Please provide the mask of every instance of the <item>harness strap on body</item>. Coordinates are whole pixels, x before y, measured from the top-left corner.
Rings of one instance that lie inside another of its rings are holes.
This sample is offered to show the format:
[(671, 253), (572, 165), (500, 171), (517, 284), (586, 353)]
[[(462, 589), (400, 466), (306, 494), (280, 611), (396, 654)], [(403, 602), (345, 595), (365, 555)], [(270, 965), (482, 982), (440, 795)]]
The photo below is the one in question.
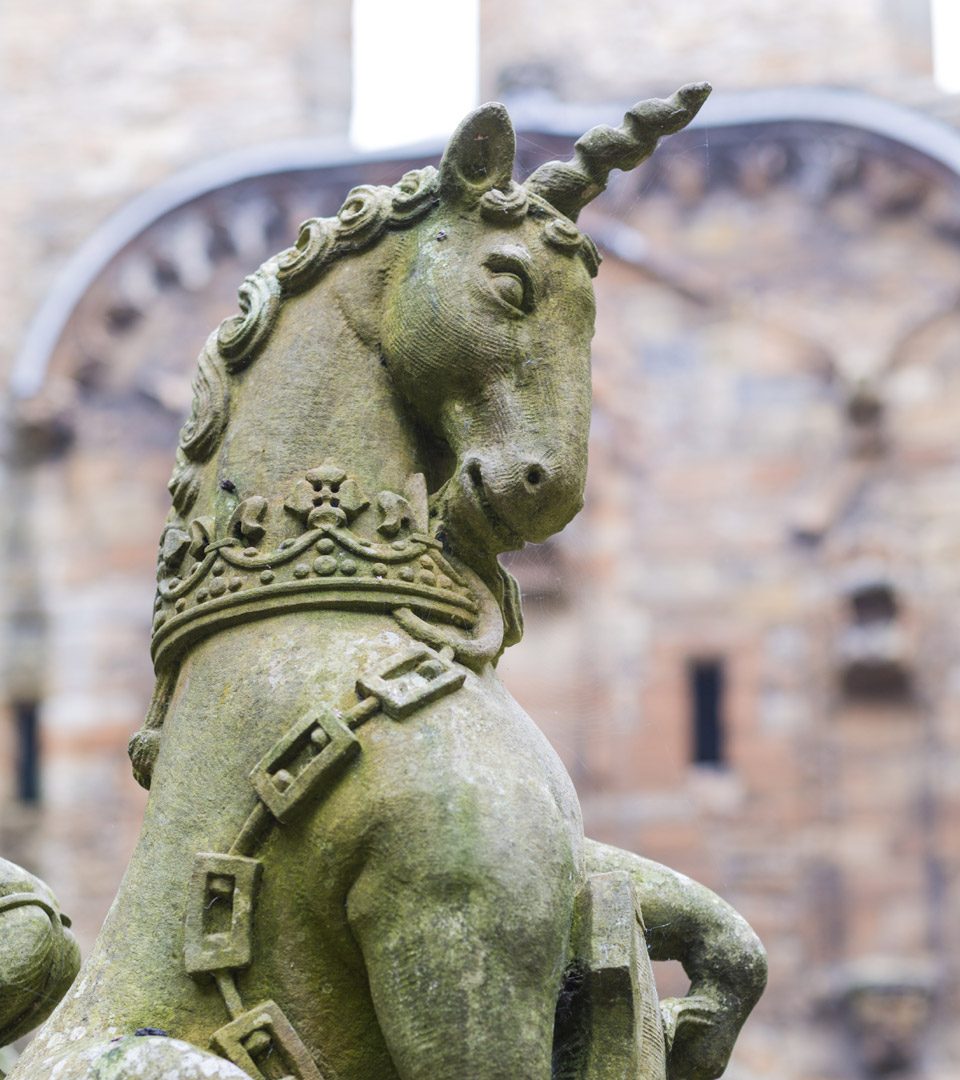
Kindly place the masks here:
[(454, 649), (414, 645), (356, 680), (357, 703), (342, 714), (329, 709), (312, 709), (298, 718), (249, 773), (257, 799), (227, 853), (201, 852), (195, 856), (185, 917), (184, 965), (190, 976), (214, 978), (230, 1020), (210, 1037), (213, 1049), (257, 1080), (269, 1080), (261, 1066), (268, 1056), (283, 1069), (283, 1080), (325, 1080), (307, 1048), (277, 1003), (268, 999), (246, 1010), (237, 985), (237, 974), (250, 966), (253, 954), (253, 919), (263, 865), (256, 855), (274, 827), (287, 823), (308, 804), (316, 805), (363, 750), (355, 732), (380, 712), (396, 722), (405, 720), (427, 704), (457, 691), (465, 682), (467, 671), (453, 663)]

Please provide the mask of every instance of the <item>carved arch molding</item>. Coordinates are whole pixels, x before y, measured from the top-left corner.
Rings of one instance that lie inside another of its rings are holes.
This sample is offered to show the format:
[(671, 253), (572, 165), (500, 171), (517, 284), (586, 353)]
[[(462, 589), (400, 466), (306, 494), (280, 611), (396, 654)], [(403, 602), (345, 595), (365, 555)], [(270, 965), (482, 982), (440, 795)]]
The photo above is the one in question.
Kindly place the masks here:
[[(732, 95), (720, 99), (692, 129), (675, 139), (638, 175), (617, 176), (606, 199), (584, 218), (606, 253), (714, 315), (745, 292), (758, 298), (764, 332), (791, 339), (801, 367), (851, 384), (903, 366), (910, 343), (922, 327), (943, 322), (958, 302), (945, 269), (960, 239), (960, 134), (925, 117), (863, 95), (813, 90)], [(285, 145), (184, 173), (136, 200), (103, 227), (68, 265), (34, 321), (12, 369), (12, 390), (19, 399), (50, 398), (26, 412), (49, 424), (56, 412), (55, 440), (67, 436), (71, 408), (115, 415), (123, 403), (128, 423), (101, 427), (100, 437), (171, 445), (189, 401), (189, 380), (205, 333), (236, 308), (236, 287), (253, 265), (290, 242), (303, 218), (336, 213), (346, 187), (356, 183), (388, 183), (434, 156), (321, 160), (308, 145)], [(569, 148), (569, 135), (595, 120), (589, 110), (561, 107), (526, 114), (517, 109), (522, 171)], [(843, 322), (815, 325), (818, 295), (836, 296), (837, 286), (848, 285), (847, 307), (858, 302), (878, 309), (878, 294), (898, 287), (897, 303), (881, 305), (890, 317), (874, 321), (878, 342), (869, 358), (845, 339)], [(925, 236), (938, 259), (914, 270), (914, 296), (907, 280), (881, 279), (873, 253), (848, 258), (878, 226), (885, 230), (889, 245), (907, 228)], [(778, 301), (778, 292), (807, 288), (808, 318), (792, 317)], [(833, 225), (831, 237), (810, 236), (810, 219), (827, 216)]]

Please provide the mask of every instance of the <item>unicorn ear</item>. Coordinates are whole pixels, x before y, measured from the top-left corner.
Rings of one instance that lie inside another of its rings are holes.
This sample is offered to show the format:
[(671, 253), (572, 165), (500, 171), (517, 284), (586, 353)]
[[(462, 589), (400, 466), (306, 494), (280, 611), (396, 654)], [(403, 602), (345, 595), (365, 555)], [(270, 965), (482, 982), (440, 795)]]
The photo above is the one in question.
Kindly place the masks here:
[(461, 123), (452, 137), (444, 153), (439, 170), (441, 194), (447, 201), (474, 203), (491, 188), (505, 189), (509, 187), (512, 177), (516, 145), (515, 133), (506, 108), (500, 103), (487, 103), (468, 115)]

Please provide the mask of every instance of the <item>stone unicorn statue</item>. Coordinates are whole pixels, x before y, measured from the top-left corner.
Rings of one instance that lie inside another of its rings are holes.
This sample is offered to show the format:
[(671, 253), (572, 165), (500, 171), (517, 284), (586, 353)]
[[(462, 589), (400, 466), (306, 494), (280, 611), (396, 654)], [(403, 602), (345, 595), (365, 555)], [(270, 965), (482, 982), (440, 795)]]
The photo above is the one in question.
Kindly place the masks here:
[[(743, 919), (707, 889), (662, 866), (584, 838), (577, 794), (552, 748), (498, 680), (494, 663), (522, 632), (518, 589), (496, 556), (560, 530), (581, 507), (586, 465), (597, 248), (574, 224), (581, 208), (602, 191), (612, 168), (631, 169), (695, 115), (710, 89), (702, 84), (632, 108), (619, 128), (595, 127), (578, 141), (571, 161), (546, 163), (520, 184), (512, 179), (516, 138), (504, 107), (489, 103), (465, 118), (438, 166), (407, 173), (394, 187), (356, 187), (334, 219), (307, 220), (294, 247), (265, 263), (240, 286), (240, 314), (226, 320), (204, 345), (171, 485), (173, 508), (161, 539), (152, 649), (158, 683), (148, 719), (130, 744), (135, 774), (151, 791), (140, 841), (97, 943), (73, 988), (13, 1069), (15, 1080), (253, 1078), (257, 1080), (702, 1080), (719, 1076), (767, 976), (763, 948)], [(649, 960), (679, 959), (692, 982), (687, 997), (658, 1003)]]

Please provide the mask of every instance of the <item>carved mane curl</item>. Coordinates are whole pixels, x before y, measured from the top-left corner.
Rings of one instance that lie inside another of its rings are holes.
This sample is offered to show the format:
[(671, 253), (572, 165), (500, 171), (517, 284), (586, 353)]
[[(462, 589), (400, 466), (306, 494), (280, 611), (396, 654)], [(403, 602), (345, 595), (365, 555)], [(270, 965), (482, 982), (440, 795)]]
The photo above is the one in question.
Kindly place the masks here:
[(408, 172), (393, 187), (362, 185), (351, 190), (334, 218), (310, 218), (301, 225), (296, 245), (267, 260), (242, 282), (238, 292), (240, 313), (224, 320), (206, 342), (198, 360), (190, 415), (181, 429), (173, 474), (168, 485), (176, 513), (182, 518), (188, 514), (198, 495), (200, 467), (213, 456), (225, 431), (228, 414), (229, 376), (243, 371), (261, 351), (269, 337), (285, 299), (310, 288), (337, 259), (366, 250), (389, 230), (408, 228), (438, 204), (438, 176), (436, 168), (429, 166)]

